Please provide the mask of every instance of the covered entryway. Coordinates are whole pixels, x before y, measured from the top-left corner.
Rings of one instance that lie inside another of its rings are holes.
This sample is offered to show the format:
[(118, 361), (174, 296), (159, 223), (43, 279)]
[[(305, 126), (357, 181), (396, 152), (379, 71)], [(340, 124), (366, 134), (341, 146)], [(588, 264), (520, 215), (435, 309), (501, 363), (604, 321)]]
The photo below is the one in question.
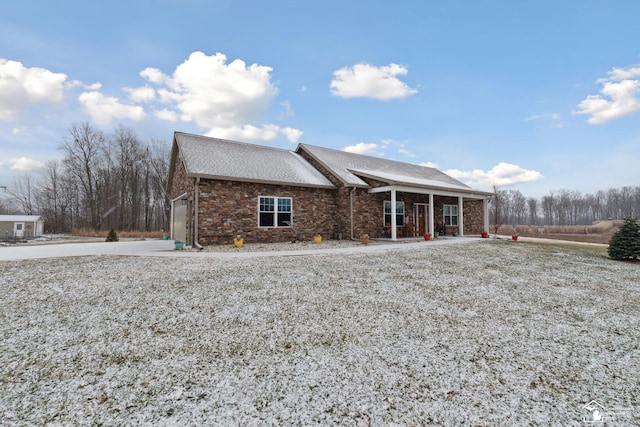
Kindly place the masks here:
[[(434, 235), (434, 196), (446, 197), (452, 200), (451, 204), (445, 205), (451, 208), (450, 213), (444, 212), (443, 217), (443, 224), (447, 226), (456, 226), (459, 237), (464, 235), (464, 200), (478, 200), (483, 202), (482, 210), (483, 212), (483, 226), (484, 230), (488, 230), (488, 216), (487, 199), (491, 193), (469, 189), (454, 191), (448, 190), (444, 190), (427, 186), (423, 187), (400, 185), (393, 183), (389, 185), (371, 188), (367, 191), (372, 194), (385, 192), (390, 194), (389, 212), (396, 212), (396, 205), (404, 203), (401, 201), (397, 201), (397, 193), (408, 193), (422, 195), (429, 199), (427, 203), (414, 203), (414, 218), (422, 214), (422, 220), (416, 220), (416, 229), (421, 234), (429, 233)], [(391, 240), (396, 240), (398, 236), (396, 215), (391, 215), (390, 222), (390, 236)], [(378, 180), (383, 181), (379, 176)], [(448, 218), (451, 222), (447, 223)]]

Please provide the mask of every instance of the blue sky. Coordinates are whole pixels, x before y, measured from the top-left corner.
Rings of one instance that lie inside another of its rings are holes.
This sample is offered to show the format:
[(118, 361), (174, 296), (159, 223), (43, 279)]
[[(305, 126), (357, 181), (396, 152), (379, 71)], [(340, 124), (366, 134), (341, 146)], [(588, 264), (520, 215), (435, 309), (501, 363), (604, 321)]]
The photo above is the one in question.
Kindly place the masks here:
[(300, 142), (437, 167), (477, 189), (490, 189), (494, 183), (503, 189), (517, 189), (527, 196), (539, 197), (562, 188), (588, 193), (640, 183), (640, 3), (635, 0), (527, 1), (250, 1), (138, 0), (101, 2), (36, 0), (4, 3), (0, 6), (0, 185), (11, 185), (15, 176), (36, 172), (45, 161), (62, 157), (58, 147), (72, 124), (88, 122), (109, 134), (120, 124), (133, 128), (141, 139), (171, 140), (174, 130), (292, 149)]

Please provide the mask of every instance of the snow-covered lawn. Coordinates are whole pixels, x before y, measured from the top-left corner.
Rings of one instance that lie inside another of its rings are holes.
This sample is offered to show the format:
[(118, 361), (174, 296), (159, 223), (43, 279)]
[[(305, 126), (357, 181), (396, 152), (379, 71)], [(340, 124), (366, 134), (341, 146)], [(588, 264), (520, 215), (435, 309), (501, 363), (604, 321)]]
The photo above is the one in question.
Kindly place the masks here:
[(247, 259), (132, 257), (104, 256), (0, 262), (0, 425), (7, 425), (418, 425), (583, 425), (584, 406), (593, 399), (603, 406), (610, 425), (640, 425), (640, 265), (610, 261), (600, 249), (485, 240), (454, 245), (424, 246), (417, 249), (334, 255), (304, 255)]

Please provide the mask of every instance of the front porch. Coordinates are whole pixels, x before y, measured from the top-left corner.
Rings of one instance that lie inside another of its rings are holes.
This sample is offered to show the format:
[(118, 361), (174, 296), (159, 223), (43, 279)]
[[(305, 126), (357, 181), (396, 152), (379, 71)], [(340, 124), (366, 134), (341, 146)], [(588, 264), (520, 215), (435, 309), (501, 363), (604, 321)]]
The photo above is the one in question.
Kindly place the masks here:
[[(429, 188), (412, 187), (399, 185), (386, 185), (386, 186), (370, 188), (367, 193), (374, 194), (385, 193), (389, 196), (384, 201), (383, 225), (379, 237), (395, 241), (401, 238), (421, 238), (428, 233), (434, 238), (437, 234), (441, 236), (463, 236), (467, 233), (478, 234), (489, 230), (488, 199), (490, 193), (462, 192)], [(466, 225), (467, 221), (471, 223)]]

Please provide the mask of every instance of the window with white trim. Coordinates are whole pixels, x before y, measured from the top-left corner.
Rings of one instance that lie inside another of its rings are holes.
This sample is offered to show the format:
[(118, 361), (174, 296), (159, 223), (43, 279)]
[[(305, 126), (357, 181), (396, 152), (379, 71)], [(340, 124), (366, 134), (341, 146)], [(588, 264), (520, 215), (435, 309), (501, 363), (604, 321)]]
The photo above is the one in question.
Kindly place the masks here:
[(260, 196), (259, 199), (259, 215), (258, 217), (259, 227), (289, 227), (292, 221), (292, 198)]
[[(396, 226), (404, 226), (404, 202), (396, 202)], [(384, 226), (391, 226), (391, 201), (384, 201)]]
[(443, 209), (444, 217), (444, 224), (447, 226), (454, 226), (458, 225), (458, 205), (444, 205)]

